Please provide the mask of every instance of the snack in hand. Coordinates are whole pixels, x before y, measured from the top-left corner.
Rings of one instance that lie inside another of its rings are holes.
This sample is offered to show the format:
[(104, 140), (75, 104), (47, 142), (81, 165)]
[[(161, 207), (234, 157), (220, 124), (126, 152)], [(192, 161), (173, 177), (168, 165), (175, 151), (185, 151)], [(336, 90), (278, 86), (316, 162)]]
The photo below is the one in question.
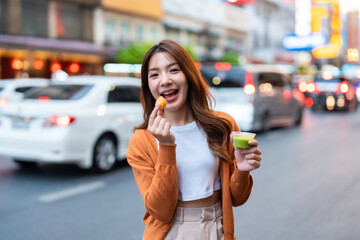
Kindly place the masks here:
[(166, 106), (167, 102), (165, 98), (161, 96), (156, 100), (155, 105), (155, 107), (158, 103), (160, 107), (160, 109), (162, 109)]

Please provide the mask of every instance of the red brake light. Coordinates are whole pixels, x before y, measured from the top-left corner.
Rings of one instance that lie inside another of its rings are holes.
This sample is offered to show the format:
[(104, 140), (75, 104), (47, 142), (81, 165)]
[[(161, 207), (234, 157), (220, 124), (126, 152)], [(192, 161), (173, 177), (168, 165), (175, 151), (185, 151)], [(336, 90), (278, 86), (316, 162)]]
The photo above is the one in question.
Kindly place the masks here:
[(306, 86), (308, 92), (313, 93), (319, 93), (320, 91), (319, 85), (314, 82), (315, 81), (311, 81), (307, 84), (307, 88)]
[(349, 90), (349, 86), (347, 82), (345, 81), (343, 81), (340, 85), (340, 91), (343, 93), (347, 93)]
[(38, 100), (43, 101), (47, 101), (51, 99), (47, 96), (40, 96), (39, 95)]
[(313, 99), (310, 97), (309, 97), (305, 99), (305, 105), (308, 107), (312, 107), (313, 105)]
[(283, 91), (283, 95), (284, 99), (290, 99), (291, 97), (291, 91), (286, 89), (286, 90)]
[(298, 89), (294, 88), (292, 92), (292, 93), (294, 97), (295, 98), (303, 105), (304, 105), (305, 99), (304, 93)]
[(231, 64), (226, 62), (217, 62), (216, 64), (215, 62), (214, 68), (219, 71), (227, 71), (231, 69)]
[(311, 83), (310, 81), (307, 85), (307, 91), (311, 93), (314, 92), (315, 92), (315, 87), (316, 89), (315, 84), (315, 83), (311, 81)]
[(44, 127), (54, 127), (52, 126), (66, 127), (70, 125), (71, 123), (75, 121), (75, 117), (67, 115), (53, 115), (49, 117), (48, 117), (44, 123)]
[(8, 99), (4, 97), (0, 97), (0, 107), (3, 107), (7, 105), (9, 101), (8, 100)]
[(298, 84), (298, 89), (302, 92), (306, 92), (307, 88), (307, 83), (306, 82), (302, 80), (303, 81), (299, 81)]
[(256, 90), (255, 87), (253, 80), (253, 75), (251, 73), (247, 72), (245, 74), (245, 83), (244, 90), (245, 94), (252, 95), (254, 94)]

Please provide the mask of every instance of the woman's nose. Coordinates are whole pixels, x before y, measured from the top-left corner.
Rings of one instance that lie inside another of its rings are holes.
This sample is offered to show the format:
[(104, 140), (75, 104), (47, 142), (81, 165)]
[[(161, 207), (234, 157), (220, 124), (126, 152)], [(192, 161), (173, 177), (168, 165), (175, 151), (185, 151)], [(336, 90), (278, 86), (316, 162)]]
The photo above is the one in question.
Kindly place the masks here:
[(161, 84), (166, 85), (166, 84), (170, 84), (171, 82), (171, 78), (168, 74), (164, 73), (166, 74), (162, 74), (161, 80)]

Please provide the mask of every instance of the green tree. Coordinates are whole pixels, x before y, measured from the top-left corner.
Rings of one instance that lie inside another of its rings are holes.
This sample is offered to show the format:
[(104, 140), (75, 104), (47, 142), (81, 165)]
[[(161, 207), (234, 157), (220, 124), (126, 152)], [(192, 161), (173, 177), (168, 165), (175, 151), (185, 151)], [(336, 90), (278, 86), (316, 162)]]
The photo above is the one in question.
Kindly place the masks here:
[(120, 48), (117, 53), (115, 57), (115, 60), (120, 63), (137, 64), (141, 64), (144, 57), (146, 53), (153, 45), (153, 43), (148, 43), (145, 42), (141, 43), (132, 43), (129, 45), (125, 47)]
[(225, 52), (220, 61), (225, 62), (233, 63), (235, 64), (239, 64), (238, 57), (239, 59), (239, 55), (235, 52), (231, 51), (226, 51), (228, 52)]
[[(144, 57), (146, 53), (153, 45), (153, 43), (145, 42), (141, 43), (132, 43), (129, 45), (125, 47), (120, 48), (117, 53), (115, 57), (115, 60), (119, 63), (137, 64), (141, 64)], [(192, 46), (188, 45), (186, 46), (184, 46), (184, 47), (195, 61), (197, 61), (197, 57), (194, 51), (193, 50)]]
[(197, 62), (198, 58), (194, 51), (192, 46), (191, 45), (188, 45), (184, 46), (184, 47), (191, 56), (195, 62), (196, 60)]

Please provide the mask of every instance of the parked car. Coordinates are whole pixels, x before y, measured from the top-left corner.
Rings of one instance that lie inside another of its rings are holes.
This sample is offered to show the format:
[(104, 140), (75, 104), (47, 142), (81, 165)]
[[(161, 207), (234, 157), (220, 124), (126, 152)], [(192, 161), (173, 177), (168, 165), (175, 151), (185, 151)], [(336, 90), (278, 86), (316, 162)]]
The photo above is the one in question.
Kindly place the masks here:
[(253, 65), (248, 65), (244, 67), (234, 66), (228, 63), (213, 63), (209, 64), (201, 64), (200, 71), (203, 77), (209, 84), (216, 99), (215, 109), (226, 112), (233, 116), (242, 131), (266, 131), (274, 127), (282, 126), (297, 125), (301, 123), (303, 114), (304, 100), (303, 94), (296, 88), (292, 87), (291, 79), (285, 74), (275, 67), (265, 67)]
[(32, 90), (48, 85), (51, 81), (49, 79), (37, 78), (30, 78), (26, 79), (8, 79), (0, 80), (0, 115), (1, 113), (3, 108), (7, 105), (12, 102), (21, 100), (25, 95), (27, 93)]
[(360, 66), (355, 64), (344, 64), (341, 69), (344, 75), (345, 76), (354, 80), (354, 91), (356, 92), (356, 96), (359, 104), (360, 102)]
[(143, 118), (141, 105), (139, 100), (140, 96), (140, 79), (136, 78), (101, 76), (80, 76), (71, 77), (65, 81), (53, 83), (36, 91), (25, 97), (23, 101), (10, 104), (4, 109), (4, 113), (0, 120), (0, 154), (11, 157), (18, 163), (24, 166), (35, 165), (40, 162), (51, 163), (75, 163), (84, 168), (91, 168), (98, 171), (108, 171), (113, 167), (116, 161), (125, 159), (129, 139), (134, 126), (140, 124)]
[(313, 102), (312, 110), (346, 110), (356, 110), (358, 103), (354, 86), (355, 81), (342, 75), (333, 75), (333, 73), (329, 71), (324, 71), (319, 73), (319, 75), (315, 77), (314, 81), (308, 83), (308, 90), (311, 94)]

